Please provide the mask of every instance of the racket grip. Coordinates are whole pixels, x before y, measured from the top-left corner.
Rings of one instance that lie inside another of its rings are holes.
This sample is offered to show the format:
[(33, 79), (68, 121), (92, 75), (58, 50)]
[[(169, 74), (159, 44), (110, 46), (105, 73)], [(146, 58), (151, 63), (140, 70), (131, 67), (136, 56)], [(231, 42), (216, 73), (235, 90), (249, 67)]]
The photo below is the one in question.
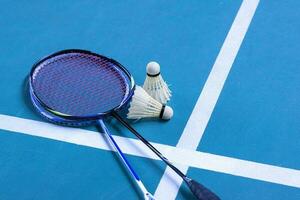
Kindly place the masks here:
[(191, 191), (195, 196), (198, 200), (221, 200), (218, 196), (198, 182), (191, 179), (187, 179), (186, 182)]

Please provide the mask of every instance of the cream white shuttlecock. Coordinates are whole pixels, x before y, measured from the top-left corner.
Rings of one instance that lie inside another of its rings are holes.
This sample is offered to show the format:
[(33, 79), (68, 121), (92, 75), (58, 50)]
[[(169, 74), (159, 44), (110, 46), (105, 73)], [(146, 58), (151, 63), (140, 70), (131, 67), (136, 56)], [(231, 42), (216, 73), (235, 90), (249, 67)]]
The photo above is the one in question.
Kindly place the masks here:
[(155, 99), (163, 104), (166, 104), (168, 100), (169, 101), (171, 96), (171, 92), (167, 84), (163, 79), (160, 73), (160, 65), (156, 62), (153, 61), (148, 63), (146, 68), (147, 74), (143, 87), (147, 93)]
[(150, 96), (142, 87), (138, 86), (136, 86), (130, 105), (127, 116), (128, 119), (134, 119), (151, 118), (155, 118), (157, 117), (165, 120), (169, 120), (173, 115), (173, 109), (170, 107), (162, 104)]

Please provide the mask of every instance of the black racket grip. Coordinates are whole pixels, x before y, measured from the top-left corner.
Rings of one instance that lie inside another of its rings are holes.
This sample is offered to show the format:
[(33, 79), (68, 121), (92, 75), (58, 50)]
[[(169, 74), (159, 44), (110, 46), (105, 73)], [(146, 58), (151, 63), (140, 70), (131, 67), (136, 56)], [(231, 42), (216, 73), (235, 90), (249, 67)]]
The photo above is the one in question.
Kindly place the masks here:
[(188, 187), (189, 187), (191, 191), (195, 196), (198, 200), (221, 200), (218, 196), (198, 182), (191, 179), (187, 181), (186, 180)]

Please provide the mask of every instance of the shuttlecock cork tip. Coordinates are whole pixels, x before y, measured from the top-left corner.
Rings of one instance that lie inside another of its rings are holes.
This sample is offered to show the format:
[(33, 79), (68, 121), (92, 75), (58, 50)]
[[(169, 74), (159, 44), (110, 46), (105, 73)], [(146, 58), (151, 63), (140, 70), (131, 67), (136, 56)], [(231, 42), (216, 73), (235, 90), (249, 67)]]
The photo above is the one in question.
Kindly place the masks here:
[(173, 114), (173, 110), (170, 106), (166, 106), (163, 108), (163, 112), (161, 116), (161, 119), (166, 120), (170, 120), (172, 118)]
[(160, 65), (156, 62), (153, 61), (148, 63), (146, 68), (147, 74), (151, 76), (155, 76), (159, 74), (160, 72)]

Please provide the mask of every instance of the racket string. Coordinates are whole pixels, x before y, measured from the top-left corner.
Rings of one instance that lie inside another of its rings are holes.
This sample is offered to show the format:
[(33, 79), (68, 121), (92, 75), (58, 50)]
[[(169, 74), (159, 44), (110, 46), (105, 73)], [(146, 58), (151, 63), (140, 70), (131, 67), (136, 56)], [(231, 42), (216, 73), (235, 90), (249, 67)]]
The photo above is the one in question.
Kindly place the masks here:
[(110, 110), (120, 104), (128, 93), (129, 89), (128, 84), (129, 78), (123, 73), (108, 59), (104, 59), (91, 55), (74, 53), (66, 55), (60, 55), (44, 62), (38, 66), (33, 77), (33, 85), (35, 92), (39, 99), (49, 107), (62, 113), (73, 115), (84, 115), (92, 113), (94, 114)]

